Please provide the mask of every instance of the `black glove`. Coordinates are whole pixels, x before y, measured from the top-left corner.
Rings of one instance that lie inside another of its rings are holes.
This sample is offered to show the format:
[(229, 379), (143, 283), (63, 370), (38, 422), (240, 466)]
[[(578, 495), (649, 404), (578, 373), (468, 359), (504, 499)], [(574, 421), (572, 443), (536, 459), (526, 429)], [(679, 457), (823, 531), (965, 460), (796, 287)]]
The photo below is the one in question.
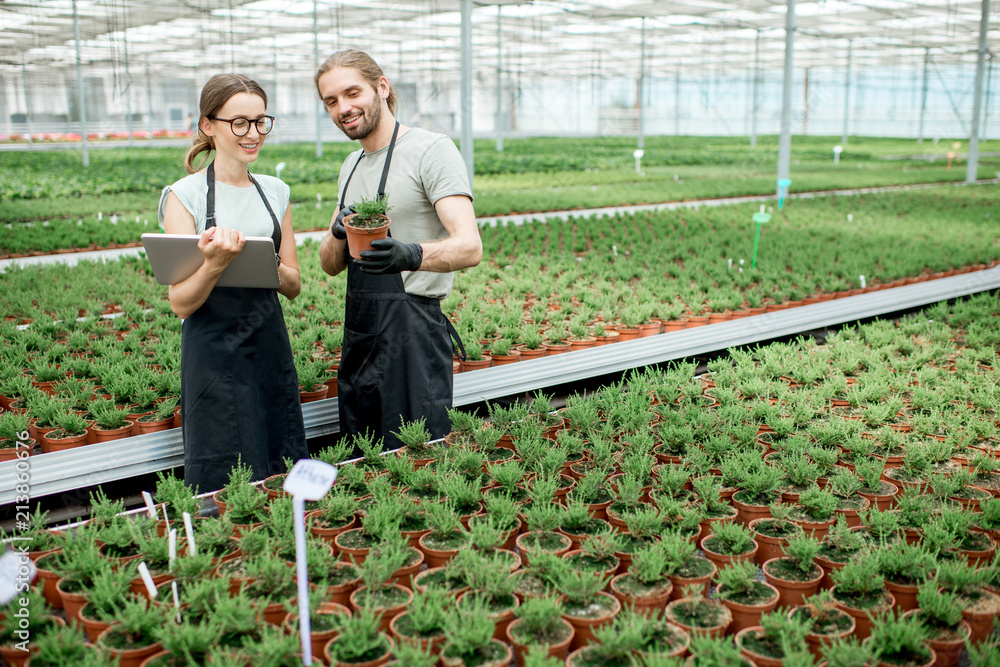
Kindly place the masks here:
[(343, 225), (343, 219), (347, 216), (355, 213), (353, 205), (348, 205), (339, 211), (332, 224), (330, 230), (333, 237), (339, 240), (346, 240), (346, 231)]
[(374, 274), (398, 273), (402, 271), (417, 271), (422, 263), (423, 250), (421, 245), (414, 243), (410, 244), (402, 243), (391, 238), (378, 239), (371, 242), (372, 250), (361, 251), (361, 258), (360, 267), (363, 271)]

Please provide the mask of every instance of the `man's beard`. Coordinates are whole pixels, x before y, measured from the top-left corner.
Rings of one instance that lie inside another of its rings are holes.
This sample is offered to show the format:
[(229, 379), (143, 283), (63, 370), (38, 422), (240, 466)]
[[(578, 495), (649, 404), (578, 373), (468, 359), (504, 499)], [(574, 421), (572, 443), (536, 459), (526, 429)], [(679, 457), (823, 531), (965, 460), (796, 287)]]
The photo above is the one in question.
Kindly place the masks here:
[(381, 118), (381, 107), (380, 100), (376, 99), (374, 103), (363, 110), (361, 121), (357, 126), (350, 128), (346, 128), (340, 123), (340, 128), (349, 139), (356, 140), (361, 140), (365, 138), (379, 126)]

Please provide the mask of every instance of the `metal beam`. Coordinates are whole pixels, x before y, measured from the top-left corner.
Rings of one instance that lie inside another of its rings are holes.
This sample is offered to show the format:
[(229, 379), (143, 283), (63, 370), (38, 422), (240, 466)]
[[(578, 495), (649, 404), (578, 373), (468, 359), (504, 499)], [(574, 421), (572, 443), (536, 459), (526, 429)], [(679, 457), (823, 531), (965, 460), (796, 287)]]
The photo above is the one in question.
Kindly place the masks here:
[(504, 148), (503, 144), (504, 140), (503, 103), (504, 92), (503, 81), (502, 56), (502, 5), (497, 4), (497, 54), (496, 77), (496, 95), (497, 99), (496, 110), (496, 152), (502, 152)]
[(84, 167), (89, 167), (89, 156), (86, 117), (86, 99), (83, 85), (81, 55), (80, 44), (80, 31), (79, 18), (77, 8), (77, 0), (73, 0), (72, 5), (75, 41), (76, 76), (78, 89), (78, 102), (80, 117), (81, 136), (82, 148), (82, 161)]
[(474, 188), (474, 158), (472, 114), (472, 0), (461, 0), (460, 5), (461, 13), (460, 64), (460, 104), (461, 130), (460, 149), (467, 168), (470, 187)]
[(757, 29), (755, 39), (755, 53), (753, 74), (751, 116), (750, 146), (756, 146), (757, 140), (758, 119), (760, 103), (760, 80), (761, 76), (760, 65), (760, 46), (761, 30)]
[(637, 86), (638, 128), (638, 132), (637, 149), (644, 149), (644, 128), (645, 88), (645, 73), (646, 67), (645, 63), (646, 51), (646, 20), (644, 16), (641, 25), (640, 58), (639, 65), (639, 74)]
[[(323, 155), (323, 150), (321, 134), (321, 128), (322, 108), (321, 103), (318, 99), (313, 103), (315, 123), (315, 156), (320, 159)], [(314, 71), (318, 70), (319, 64), (319, 36), (317, 0), (313, 0), (313, 65)]]
[(972, 183), (976, 180), (978, 168), (979, 140), (979, 132), (981, 115), (983, 103), (983, 84), (989, 27), (990, 0), (982, 0), (980, 31), (975, 79), (975, 88), (973, 102), (973, 112), (970, 130), (970, 140), (965, 183)]
[(843, 128), (841, 141), (841, 145), (846, 147), (848, 142), (850, 114), (850, 95), (851, 77), (852, 55), (852, 48), (853, 44), (852, 40), (848, 40), (847, 58), (845, 79), (844, 88), (844, 111)]
[(928, 84), (929, 62), (929, 47), (925, 47), (924, 52), (923, 71), (919, 120), (918, 129), (918, 136), (917, 140), (918, 144), (923, 143), (924, 135), (924, 126), (927, 102)]
[[(787, 0), (785, 36), (785, 46), (782, 101), (781, 132), (779, 142), (778, 166), (777, 177), (778, 181), (789, 178), (791, 141), (791, 122), (792, 86), (794, 73), (793, 66), (795, 21), (795, 0)], [(776, 188), (776, 196), (781, 197), (781, 185)]]

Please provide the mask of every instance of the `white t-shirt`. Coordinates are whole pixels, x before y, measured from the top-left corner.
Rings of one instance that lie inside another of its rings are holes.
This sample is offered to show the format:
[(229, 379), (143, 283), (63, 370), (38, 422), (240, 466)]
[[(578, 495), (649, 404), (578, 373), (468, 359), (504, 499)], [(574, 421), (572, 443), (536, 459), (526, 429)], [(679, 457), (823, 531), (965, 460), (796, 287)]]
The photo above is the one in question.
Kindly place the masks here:
[[(216, 226), (240, 230), (247, 236), (271, 237), (274, 231), (273, 222), (257, 190), (252, 184), (246, 187), (239, 187), (225, 184), (215, 179), (215, 204)], [(172, 191), (194, 218), (196, 227), (195, 232), (200, 235), (205, 229), (207, 185), (206, 173), (199, 172), (188, 176), (163, 189), (158, 210), (161, 229), (168, 195)], [(272, 176), (254, 174), (253, 178), (261, 187), (280, 225), (289, 202), (290, 189), (282, 180)]]
[[(434, 205), (439, 199), (454, 195), (472, 196), (465, 164), (458, 149), (449, 137), (418, 128), (412, 128), (398, 137), (392, 155), (385, 191), (389, 204), (390, 232), (393, 238), (405, 243), (431, 242), (447, 238), (448, 232), (438, 217)], [(339, 175), (338, 193), (343, 193), (345, 183), (352, 169), (358, 164), (344, 198), (345, 205), (376, 197), (388, 147), (363, 156), (359, 164), (360, 150), (352, 153), (345, 161)], [(403, 271), (401, 275), (406, 293), (442, 299), (450, 293), (454, 273), (416, 272)]]

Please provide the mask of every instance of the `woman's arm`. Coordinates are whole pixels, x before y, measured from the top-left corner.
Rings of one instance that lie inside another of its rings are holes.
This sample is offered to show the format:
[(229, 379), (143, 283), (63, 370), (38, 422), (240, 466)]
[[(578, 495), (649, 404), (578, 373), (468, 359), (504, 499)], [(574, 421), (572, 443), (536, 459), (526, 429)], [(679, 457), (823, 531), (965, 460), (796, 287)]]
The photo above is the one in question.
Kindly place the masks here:
[(277, 291), (291, 300), (297, 297), (301, 290), (301, 278), (300, 269), (297, 257), (297, 250), (293, 228), (290, 204), (286, 209), (282, 222), (282, 240), (278, 253), (281, 259), (278, 270), (281, 285)]
[[(225, 268), (239, 255), (245, 242), (245, 235), (241, 232), (223, 226), (205, 230), (198, 242), (198, 246), (206, 259), (196, 272), (183, 281), (169, 287), (168, 296), (172, 309), (179, 317), (186, 319), (199, 309), (205, 302)], [(165, 209), (163, 221), (164, 231), (170, 234), (195, 234), (195, 220), (174, 193), (170, 191)]]

